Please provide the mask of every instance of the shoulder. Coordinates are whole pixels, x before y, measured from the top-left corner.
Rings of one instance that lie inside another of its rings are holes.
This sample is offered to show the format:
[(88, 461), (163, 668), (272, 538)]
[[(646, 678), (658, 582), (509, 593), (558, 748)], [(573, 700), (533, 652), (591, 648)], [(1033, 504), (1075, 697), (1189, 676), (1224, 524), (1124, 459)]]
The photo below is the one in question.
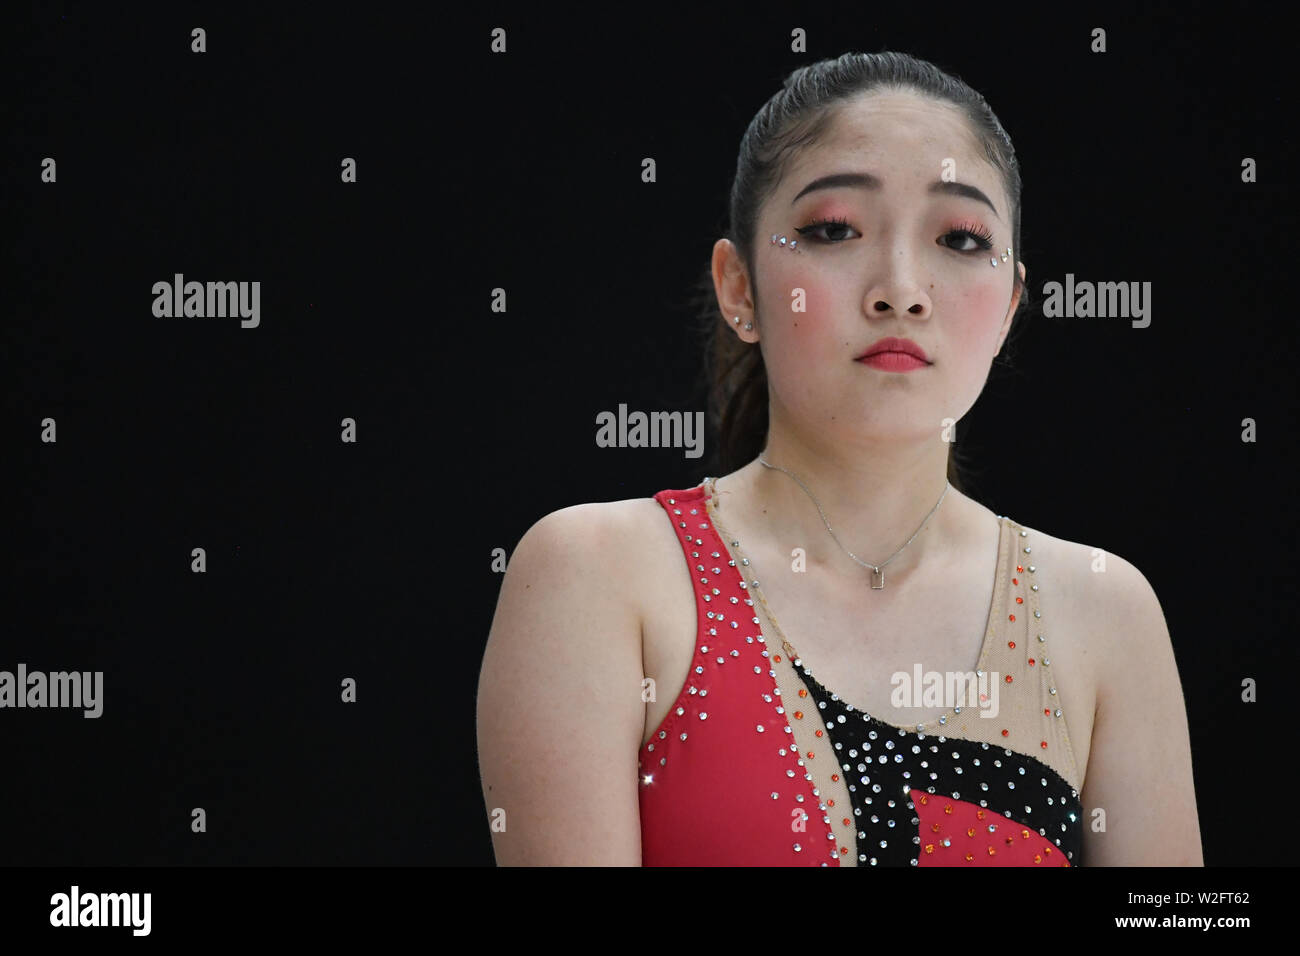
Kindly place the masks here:
[(510, 561), (521, 559), (531, 563), (562, 564), (576, 573), (596, 575), (605, 587), (627, 585), (629, 594), (635, 595), (634, 582), (638, 571), (646, 567), (645, 555), (648, 549), (657, 554), (662, 553), (665, 541), (673, 546), (674, 537), (663, 507), (652, 497), (575, 504), (547, 513), (527, 530), (516, 547)]
[[(632, 543), (655, 525), (666, 524), (663, 509), (655, 499), (647, 497), (603, 502), (591, 502), (572, 505), (549, 512), (531, 526), (521, 540), (536, 544), (542, 543), (552, 546), (565, 545), (589, 552), (618, 548)], [(602, 552), (601, 557), (611, 556)]]
[[(1075, 622), (1090, 648), (1101, 652), (1098, 665), (1132, 666), (1135, 653), (1158, 655), (1170, 642), (1159, 600), (1146, 575), (1130, 560), (1097, 544), (1064, 539), (1021, 524), (1028, 533), (1025, 539), (1033, 549), (1030, 556), (1041, 555), (1042, 570), (1047, 574), (1069, 620)], [(1106, 683), (1104, 674), (1099, 674), (1099, 692)]]

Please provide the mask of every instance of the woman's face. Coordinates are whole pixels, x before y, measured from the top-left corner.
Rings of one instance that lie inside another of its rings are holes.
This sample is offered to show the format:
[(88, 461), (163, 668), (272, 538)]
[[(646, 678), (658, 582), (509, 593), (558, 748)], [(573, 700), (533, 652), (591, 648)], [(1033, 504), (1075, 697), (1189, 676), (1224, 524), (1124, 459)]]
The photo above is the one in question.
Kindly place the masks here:
[[(878, 440), (936, 437), (975, 404), (1010, 325), (1018, 295), (1013, 296), (1015, 260), (1001, 258), (1012, 243), (1009, 203), (997, 174), (962, 116), (955, 109), (909, 93), (890, 92), (861, 97), (845, 106), (827, 137), (800, 152), (761, 211), (755, 250), (759, 308), (756, 328), (772, 392), (773, 423), (786, 416), (840, 440), (867, 437)], [(910, 339), (923, 349), (929, 363), (911, 371), (888, 371), (855, 360), (885, 335)], [(853, 184), (808, 189), (816, 181), (837, 174), (867, 174), (879, 183), (869, 188)], [(773, 234), (797, 241), (798, 252), (769, 243)], [(971, 186), (990, 201), (972, 197)]]

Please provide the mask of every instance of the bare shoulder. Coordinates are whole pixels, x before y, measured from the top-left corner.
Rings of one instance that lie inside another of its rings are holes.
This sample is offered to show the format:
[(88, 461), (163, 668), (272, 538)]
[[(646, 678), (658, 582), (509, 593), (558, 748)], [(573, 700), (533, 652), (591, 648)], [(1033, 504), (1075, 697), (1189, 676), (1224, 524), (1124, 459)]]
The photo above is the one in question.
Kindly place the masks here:
[(653, 573), (663, 565), (657, 559), (666, 545), (676, 547), (671, 527), (665, 519), (663, 509), (655, 499), (647, 497), (575, 504), (548, 513), (531, 527), (520, 542), (521, 549), (527, 544), (533, 550), (559, 557), (561, 552), (580, 567), (600, 576), (602, 587), (615, 590), (639, 607), (639, 596), (645, 590), (637, 585), (645, 573)]
[(666, 543), (677, 549), (676, 536), (662, 506), (652, 496), (576, 505), (552, 513), (548, 518), (568, 522), (577, 529), (598, 537), (599, 543), (609, 549), (605, 557), (630, 558), (639, 566), (644, 564), (644, 559), (635, 559), (648, 545), (659, 548)]
[(676, 530), (664, 507), (651, 496), (575, 506), (573, 517), (568, 519), (589, 540), (594, 541), (596, 566), (636, 618), (642, 637), (643, 653), (648, 661), (658, 661), (664, 641), (671, 642), (690, 625), (686, 614), (694, 614), (693, 592), (689, 589), (691, 580)]
[(1098, 650), (1109, 651), (1120, 645), (1128, 647), (1137, 630), (1150, 635), (1151, 614), (1161, 615), (1158, 599), (1146, 576), (1129, 560), (1096, 544), (1063, 539), (1024, 525), (1036, 540), (1038, 548), (1046, 558), (1044, 562), (1059, 597), (1067, 602), (1071, 620), (1087, 622), (1088, 642)]
[(1126, 674), (1141, 666), (1161, 662), (1172, 656), (1168, 630), (1157, 595), (1143, 572), (1129, 560), (1094, 543), (1067, 540), (1023, 525), (1030, 533), (1036, 552), (1043, 556), (1037, 575), (1039, 583), (1052, 588), (1045, 602), (1058, 608), (1056, 636), (1068, 638), (1072, 665), (1087, 679), (1080, 702), (1095, 711), (1124, 690)]
[(547, 513), (529, 528), (520, 543), (528, 542), (535, 549), (560, 549), (585, 556), (597, 566), (609, 567), (608, 561), (624, 557), (624, 551), (648, 525), (647, 517), (660, 507), (652, 498), (574, 504)]

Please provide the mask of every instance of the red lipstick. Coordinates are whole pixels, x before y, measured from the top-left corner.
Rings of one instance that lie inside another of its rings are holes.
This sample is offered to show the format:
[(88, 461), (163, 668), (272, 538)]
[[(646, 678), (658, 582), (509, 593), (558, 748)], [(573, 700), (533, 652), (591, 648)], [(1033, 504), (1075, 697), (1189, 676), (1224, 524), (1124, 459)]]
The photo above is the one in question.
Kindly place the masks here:
[(901, 372), (927, 367), (930, 363), (923, 349), (916, 343), (909, 339), (893, 337), (886, 337), (877, 341), (857, 357), (856, 361), (884, 371)]

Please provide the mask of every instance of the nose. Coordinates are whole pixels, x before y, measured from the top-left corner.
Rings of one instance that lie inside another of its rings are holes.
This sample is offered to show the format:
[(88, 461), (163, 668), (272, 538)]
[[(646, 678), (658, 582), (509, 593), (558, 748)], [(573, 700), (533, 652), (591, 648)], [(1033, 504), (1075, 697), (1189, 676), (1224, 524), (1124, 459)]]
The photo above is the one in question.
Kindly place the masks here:
[(865, 299), (868, 313), (872, 316), (893, 313), (901, 315), (905, 313), (921, 318), (928, 318), (931, 312), (932, 304), (908, 261), (906, 253), (900, 252), (891, 257), (889, 265), (879, 279), (868, 291)]

